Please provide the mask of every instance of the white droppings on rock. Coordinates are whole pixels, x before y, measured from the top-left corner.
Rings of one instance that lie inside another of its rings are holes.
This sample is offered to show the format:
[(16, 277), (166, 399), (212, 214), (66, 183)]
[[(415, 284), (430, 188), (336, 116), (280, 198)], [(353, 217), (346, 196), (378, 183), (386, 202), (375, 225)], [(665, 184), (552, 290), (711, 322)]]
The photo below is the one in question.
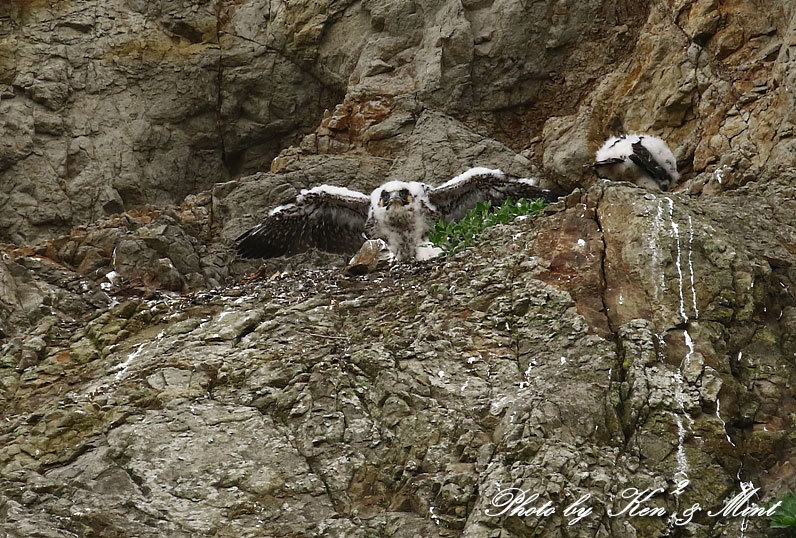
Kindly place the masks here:
[(687, 477), (689, 468), (687, 458), (684, 447), (685, 434), (686, 434), (681, 417), (677, 413), (671, 412), (678, 426), (678, 445), (676, 458), (677, 460), (678, 473), (682, 474)]
[(224, 311), (219, 315), (217, 319), (217, 323), (221, 323), (225, 317), (226, 317), (234, 313), (234, 311)]
[(434, 513), (434, 509), (435, 509), (433, 505), (429, 505), (429, 516), (432, 521), (437, 525), (440, 525), (440, 518)]
[(653, 233), (650, 234), (649, 247), (652, 254), (652, 267), (659, 272), (659, 286), (654, 288), (653, 292), (657, 302), (659, 297), (659, 289), (665, 293), (666, 287), (665, 276), (661, 262), (662, 258), (659, 245), (661, 235), (663, 231), (663, 207), (661, 201), (658, 199), (656, 216), (653, 220)]
[(684, 330), (684, 339), (689, 351), (687, 353), (684, 361), (688, 361), (693, 354), (695, 350), (692, 339), (691, 339), (690, 335), (687, 330)]
[(524, 377), (526, 382), (530, 382), (530, 376), (532, 368), (537, 365), (537, 361), (536, 360), (532, 358), (529, 362), (528, 366), (525, 372), (524, 373)]
[(714, 172), (714, 176), (719, 184), (722, 184), (724, 176), (725, 173), (728, 167), (727, 165), (722, 165), (721, 167), (717, 168)]
[(734, 447), (736, 446), (734, 442), (731, 439), (727, 431), (725, 422), (722, 418), (720, 414), (720, 400), (717, 396), (716, 403), (716, 415), (721, 423), (727, 439), (730, 444)]
[(109, 271), (104, 278), (108, 281), (100, 283), (100, 288), (105, 291), (109, 291), (116, 283), (119, 277), (118, 273), (115, 271)]
[(129, 367), (136, 358), (143, 352), (144, 348), (144, 344), (137, 344), (134, 346), (135, 350), (131, 352), (123, 362), (116, 365), (111, 371), (116, 373), (115, 378), (118, 382), (124, 375)]
[(497, 399), (498, 400), (493, 401), (490, 407), (490, 413), (494, 416), (500, 415), (506, 406), (510, 404), (509, 397), (504, 395)]
[(680, 314), (684, 322), (688, 322), (688, 317), (685, 312), (684, 307), (684, 299), (683, 288), (684, 284), (683, 279), (683, 272), (681, 264), (682, 255), (681, 254), (681, 247), (679, 235), (679, 227), (673, 217), (674, 204), (672, 198), (666, 197), (669, 203), (669, 214), (671, 229), (671, 235), (676, 239), (676, 248), (677, 252), (676, 259), (676, 266), (678, 274), (679, 292), (679, 296), (680, 302), (679, 306), (680, 310)]
[(688, 261), (690, 276), (690, 280), (692, 296), (692, 304), (695, 318), (699, 317), (695, 287), (694, 271), (692, 259), (694, 232), (693, 223), (690, 214), (688, 218), (689, 224), (689, 233), (688, 256)]

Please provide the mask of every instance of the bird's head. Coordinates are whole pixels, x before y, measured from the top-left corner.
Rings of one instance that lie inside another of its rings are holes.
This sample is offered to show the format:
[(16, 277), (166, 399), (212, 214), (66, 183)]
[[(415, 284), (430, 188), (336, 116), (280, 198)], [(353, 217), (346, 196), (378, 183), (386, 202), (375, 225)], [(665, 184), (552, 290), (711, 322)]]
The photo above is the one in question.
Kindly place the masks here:
[(392, 214), (397, 212), (401, 213), (406, 210), (412, 211), (419, 210), (426, 192), (427, 186), (421, 183), (415, 182), (391, 181), (383, 185), (374, 191), (371, 196), (371, 210), (379, 213), (383, 212)]
[(388, 208), (388, 209), (395, 205), (403, 206), (410, 205), (415, 198), (407, 188), (392, 190), (393, 191), (382, 190), (378, 202), (379, 206)]

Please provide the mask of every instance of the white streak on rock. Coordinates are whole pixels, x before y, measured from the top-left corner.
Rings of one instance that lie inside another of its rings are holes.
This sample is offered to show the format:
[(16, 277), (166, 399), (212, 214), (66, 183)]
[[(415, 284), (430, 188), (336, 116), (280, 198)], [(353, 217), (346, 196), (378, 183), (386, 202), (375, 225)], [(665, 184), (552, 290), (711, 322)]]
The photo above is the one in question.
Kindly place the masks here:
[(689, 234), (688, 257), (688, 261), (690, 276), (690, 280), (692, 295), (692, 303), (694, 311), (694, 317), (699, 318), (699, 313), (697, 305), (697, 300), (695, 290), (694, 270), (693, 267), (692, 258), (694, 231), (692, 220), (690, 214), (688, 218), (689, 224)]
[(678, 273), (680, 308), (680, 314), (682, 317), (684, 322), (688, 322), (688, 317), (685, 312), (684, 308), (683, 279), (683, 273), (681, 263), (682, 256), (681, 253), (681, 247), (679, 235), (679, 227), (673, 217), (673, 210), (674, 206), (672, 198), (667, 197), (669, 204), (669, 213), (671, 229), (671, 235), (675, 238), (677, 254), (676, 259), (676, 265)]

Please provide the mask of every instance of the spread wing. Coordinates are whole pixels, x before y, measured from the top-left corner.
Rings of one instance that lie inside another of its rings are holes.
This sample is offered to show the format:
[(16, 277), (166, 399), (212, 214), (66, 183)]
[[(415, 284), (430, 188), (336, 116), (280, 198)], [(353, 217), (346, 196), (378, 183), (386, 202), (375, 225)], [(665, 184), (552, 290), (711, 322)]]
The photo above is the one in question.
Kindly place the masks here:
[(448, 220), (458, 220), (469, 210), (475, 207), (479, 201), (488, 201), (498, 205), (508, 198), (516, 199), (523, 198), (535, 199), (542, 198), (549, 202), (557, 201), (559, 195), (549, 190), (540, 188), (535, 179), (514, 177), (505, 175), (502, 171), (483, 168), (474, 168), (431, 190), (428, 195), (431, 202), (435, 205), (441, 216)]
[(637, 166), (660, 184), (667, 185), (673, 180), (669, 174), (653, 157), (647, 148), (642, 143), (640, 138), (639, 141), (632, 144), (633, 152), (628, 156)]
[(246, 258), (268, 258), (295, 254), (314, 248), (336, 253), (354, 253), (359, 249), (364, 241), (363, 234), (370, 204), (369, 195), (343, 188), (323, 185), (309, 190), (304, 190), (296, 197), (295, 201), (271, 210), (263, 222), (247, 231), (236, 239), (236, 249), (239, 255)]

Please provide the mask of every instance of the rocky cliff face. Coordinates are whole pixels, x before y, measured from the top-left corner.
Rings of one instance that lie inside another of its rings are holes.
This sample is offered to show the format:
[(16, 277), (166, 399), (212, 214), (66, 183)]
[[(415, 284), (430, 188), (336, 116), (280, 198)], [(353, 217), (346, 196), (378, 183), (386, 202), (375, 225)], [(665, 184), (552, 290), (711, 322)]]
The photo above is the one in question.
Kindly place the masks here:
[[(764, 518), (708, 517), (748, 481), (761, 488), (753, 502), (768, 502), (796, 489), (793, 385), (796, 377), (796, 141), (796, 10), (791, 2), (678, 2), (344, 1), (338, 2), (13, 0), (0, 6), (0, 239), (6, 242), (0, 262), (0, 530), (10, 536), (763, 536)], [(342, 277), (340, 257), (315, 253), (258, 264), (233, 259), (228, 241), (298, 189), (326, 182), (366, 191), (391, 178), (440, 183), (476, 164), (519, 174), (539, 173), (573, 193), (541, 217), (490, 230), (472, 249), (451, 258), (353, 277)], [(650, 131), (670, 142), (685, 180), (672, 194), (649, 193), (626, 184), (596, 183), (582, 169), (607, 134)], [(664, 488), (645, 505), (671, 513), (699, 503), (703, 509), (683, 528), (664, 517), (618, 516), (629, 488)], [(551, 515), (496, 515), (495, 495), (509, 486), (528, 490), (558, 509)], [(572, 526), (562, 511), (586, 493), (593, 512)]]

